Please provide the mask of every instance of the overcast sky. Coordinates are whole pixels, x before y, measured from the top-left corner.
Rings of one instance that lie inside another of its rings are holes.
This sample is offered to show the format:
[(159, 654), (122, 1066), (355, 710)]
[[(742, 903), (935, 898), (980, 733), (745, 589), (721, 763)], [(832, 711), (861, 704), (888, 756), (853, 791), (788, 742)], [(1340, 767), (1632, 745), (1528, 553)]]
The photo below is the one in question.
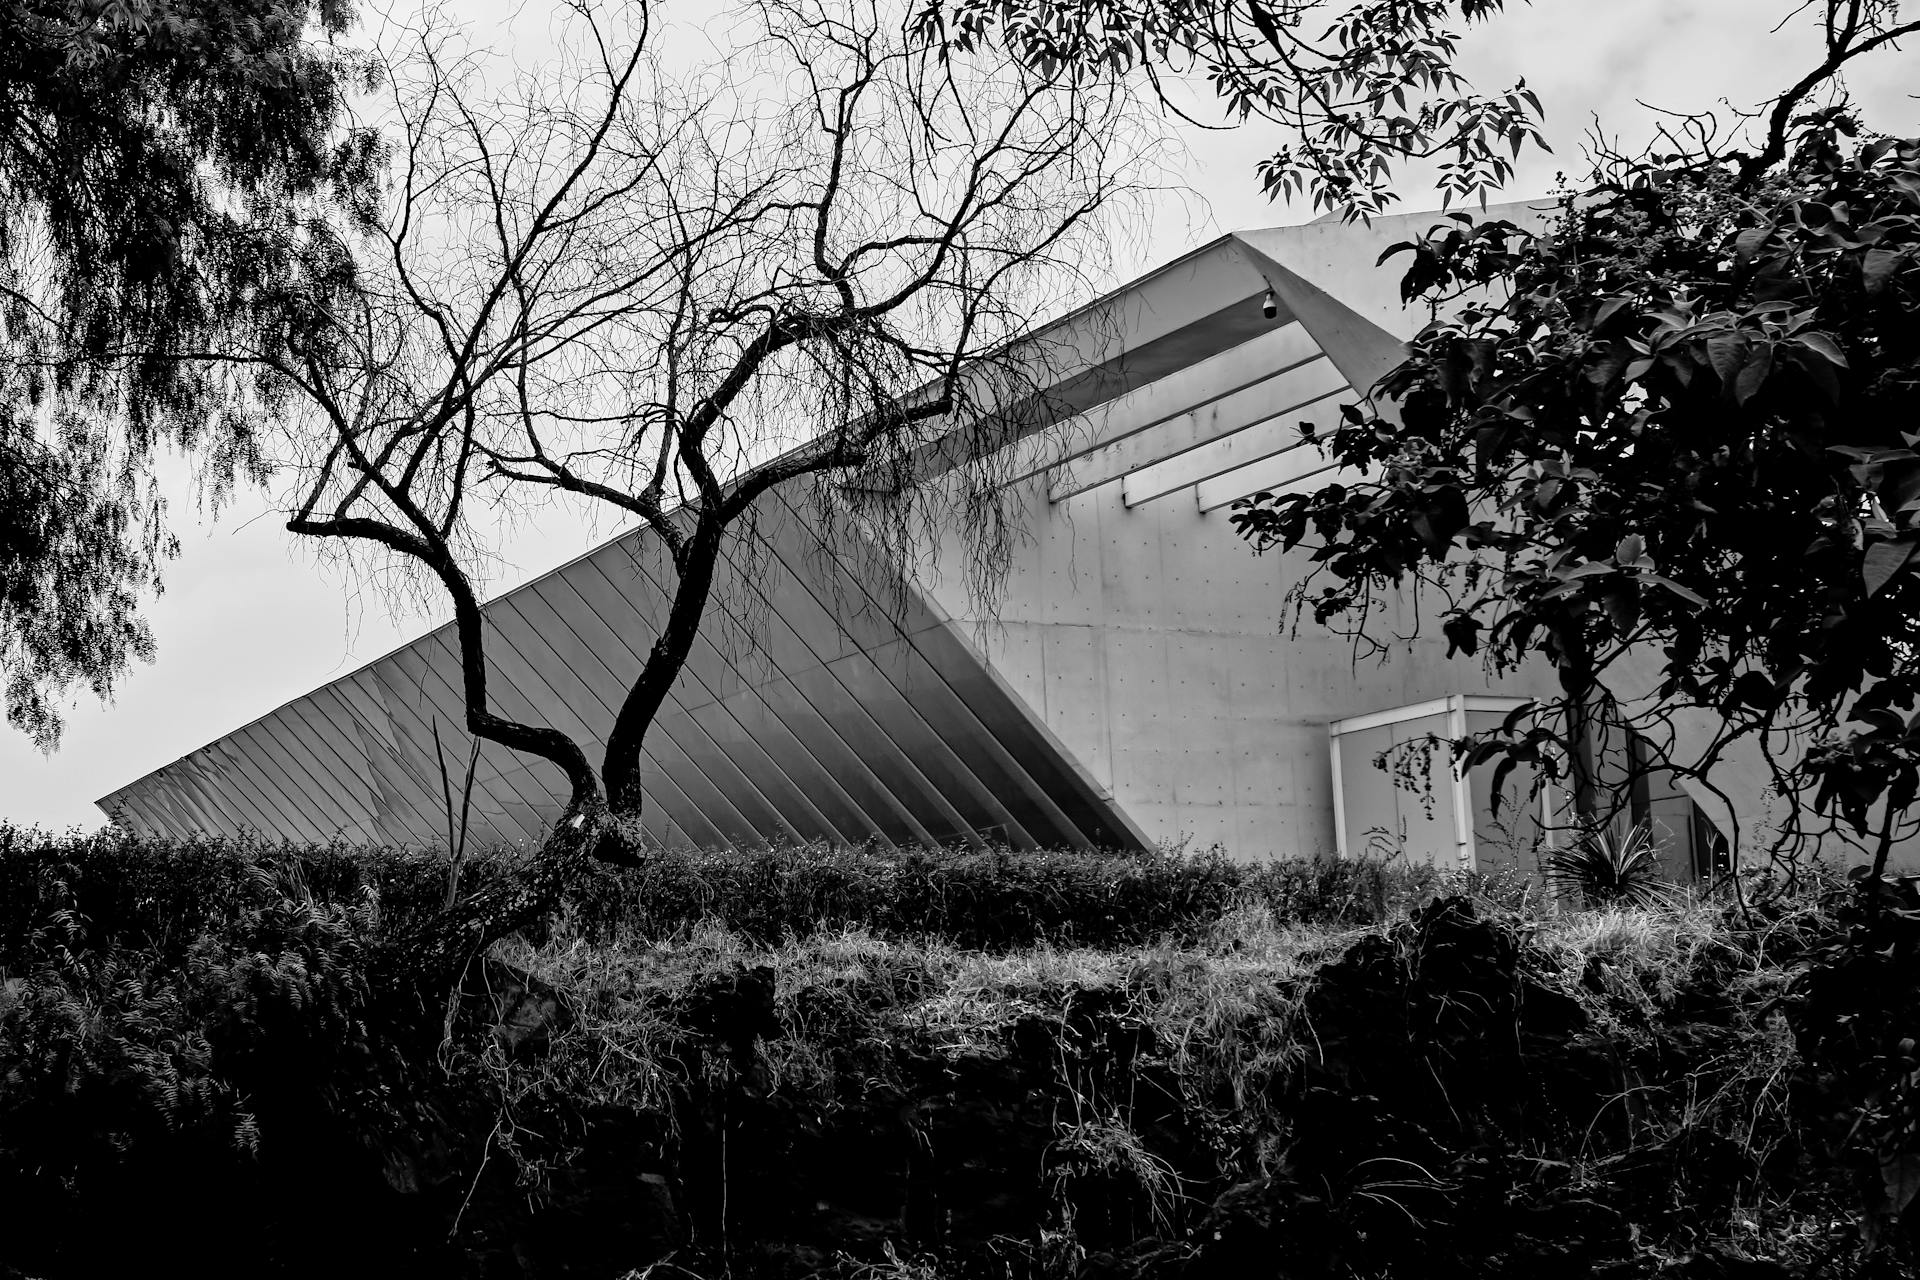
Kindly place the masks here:
[[(94, 800), (395, 647), (431, 625), (420, 613), (393, 617), (382, 603), (355, 594), (343, 577), (286, 534), (261, 495), (246, 496), (216, 522), (199, 521), (185, 495), (175, 499), (174, 519), (184, 550), (168, 573), (168, 592), (147, 611), (158, 645), (157, 661), (128, 675), (112, 707), (84, 701), (72, 710), (62, 748), (50, 759), (0, 725), (0, 816), (25, 825), (96, 827), (103, 821)], [(1818, 63), (1817, 33), (1804, 23), (1770, 31), (1796, 4), (1788, 0), (1537, 0), (1470, 34), (1466, 66), (1481, 89), (1503, 88), (1522, 75), (1542, 98), (1553, 156), (1527, 155), (1511, 197), (1546, 194), (1560, 169), (1579, 175), (1583, 141), (1597, 118), (1607, 134), (1635, 144), (1650, 136), (1655, 116), (1643, 105), (1681, 111), (1752, 106)], [(1271, 131), (1252, 126), (1229, 132), (1186, 131), (1185, 178), (1199, 201), (1169, 202), (1164, 215), (1137, 237), (1139, 261), (1119, 264), (1122, 280), (1226, 230), (1307, 220), (1312, 212), (1268, 204), (1253, 177), (1254, 162), (1277, 144)], [(1920, 133), (1920, 107), (1906, 90), (1920, 81), (1915, 54), (1899, 52), (1866, 62), (1851, 84), (1871, 126), (1893, 133)], [(492, 588), (500, 591), (554, 567), (591, 545), (576, 530), (527, 529), (510, 544)], [(482, 31), (499, 30), (497, 11), (474, 0), (453, 0), (447, 7)], [(1402, 188), (1407, 210), (1437, 205), (1411, 175)]]

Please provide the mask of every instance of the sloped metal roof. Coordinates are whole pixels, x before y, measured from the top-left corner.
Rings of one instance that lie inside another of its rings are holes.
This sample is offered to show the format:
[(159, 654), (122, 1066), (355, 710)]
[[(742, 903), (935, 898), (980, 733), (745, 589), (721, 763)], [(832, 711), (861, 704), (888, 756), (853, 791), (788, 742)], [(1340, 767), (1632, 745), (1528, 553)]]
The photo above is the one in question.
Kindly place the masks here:
[[(826, 554), (818, 532), (777, 493), (763, 502), (750, 546), (732, 545), (715, 591), (715, 612), (646, 742), (644, 829), (661, 846), (708, 846), (776, 841), (993, 842), (1022, 847), (1129, 847), (1141, 842), (954, 629), (911, 584), (880, 580), (871, 557)], [(457, 802), (468, 752), (452, 627), (444, 627), (109, 795), (101, 806), (131, 827), (180, 835), (196, 830), (426, 845), (446, 842), (444, 786), (433, 740), (437, 728)], [(665, 570), (648, 534), (636, 530), (486, 606), (491, 699), (501, 715), (562, 728), (597, 754), (666, 609)], [(515, 843), (540, 839), (564, 805), (565, 781), (551, 764), (483, 742), (476, 771), (470, 838)]]

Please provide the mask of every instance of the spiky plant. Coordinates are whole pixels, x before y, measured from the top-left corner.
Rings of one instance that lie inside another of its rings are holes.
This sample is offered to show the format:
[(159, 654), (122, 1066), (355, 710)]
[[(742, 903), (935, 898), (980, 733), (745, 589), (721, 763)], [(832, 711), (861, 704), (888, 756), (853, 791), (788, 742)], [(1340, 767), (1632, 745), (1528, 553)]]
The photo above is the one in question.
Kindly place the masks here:
[(1543, 862), (1548, 886), (1562, 895), (1576, 896), (1590, 907), (1610, 905), (1642, 907), (1655, 905), (1670, 898), (1676, 887), (1663, 876), (1660, 864), (1661, 843), (1654, 838), (1650, 823), (1643, 821), (1628, 827), (1601, 827), (1581, 833), (1566, 849), (1553, 851)]

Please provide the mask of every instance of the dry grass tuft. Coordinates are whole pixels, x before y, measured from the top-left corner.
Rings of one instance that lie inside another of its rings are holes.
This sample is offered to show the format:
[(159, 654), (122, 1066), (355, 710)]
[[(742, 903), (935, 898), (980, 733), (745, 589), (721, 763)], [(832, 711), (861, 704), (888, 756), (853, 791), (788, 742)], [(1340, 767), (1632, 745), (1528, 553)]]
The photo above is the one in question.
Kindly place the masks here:
[[(1541, 921), (1532, 942), (1576, 999), (1591, 995), (1584, 980), (1598, 973), (1609, 995), (1651, 1015), (1671, 1005), (1679, 995), (1729, 967), (1741, 964), (1743, 952), (1730, 940), (1724, 906), (1678, 897), (1646, 906), (1612, 906), (1564, 913)], [(1589, 998), (1590, 1011), (1615, 1016)]]
[(1118, 951), (1040, 946), (999, 954), (961, 949), (935, 941), (901, 941), (850, 928), (762, 946), (718, 924), (702, 924), (665, 939), (589, 945), (579, 938), (558, 937), (536, 948), (518, 940), (496, 947), (495, 957), (556, 988), (576, 1016), (547, 1061), (515, 1068), (525, 1075), (567, 1071), (594, 1096), (658, 1112), (669, 1111), (673, 1088), (713, 1063), (695, 1064), (681, 1051), (675, 1005), (715, 976), (763, 967), (773, 973), (776, 1009), (786, 1033), (761, 1047), (768, 1088), (804, 1092), (830, 1108), (834, 1098), (860, 1094), (860, 1082), (839, 1079), (833, 1049), (866, 1040), (885, 1043), (907, 1038), (951, 1059), (1006, 1054), (1009, 1031), (1025, 1018), (1059, 1019), (1072, 993), (1113, 992), (1148, 1028), (1195, 1099), (1227, 1099), (1235, 1109), (1254, 1110), (1270, 1084), (1300, 1058), (1310, 1043), (1298, 1021), (1299, 1004), (1313, 971), (1367, 931), (1316, 929), (1279, 921), (1268, 908), (1248, 905), (1224, 914), (1198, 943)]

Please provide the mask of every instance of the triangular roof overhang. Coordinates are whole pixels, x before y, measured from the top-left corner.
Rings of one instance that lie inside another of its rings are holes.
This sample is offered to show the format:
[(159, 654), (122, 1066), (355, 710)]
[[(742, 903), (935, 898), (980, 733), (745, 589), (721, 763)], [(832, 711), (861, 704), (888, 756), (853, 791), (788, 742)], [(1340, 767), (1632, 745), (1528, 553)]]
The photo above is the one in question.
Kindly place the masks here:
[[(1430, 210), (1359, 223), (1322, 222), (1229, 233), (1037, 329), (1014, 344), (1011, 363), (1026, 369), (1040, 390), (988, 423), (954, 427), (919, 449), (910, 473), (919, 480), (1015, 445), (1105, 404), (1298, 321), (1354, 389), (1368, 389), (1400, 362), (1421, 317), (1400, 303), (1398, 273), (1377, 263), (1385, 246), (1418, 234), (1447, 216)], [(1018, 479), (1114, 441), (1094, 435), (1033, 456), (1001, 479)], [(1489, 206), (1474, 215), (1539, 227), (1553, 206), (1548, 202), (1524, 201)], [(1276, 308), (1270, 317), (1263, 306), (1270, 291)]]

